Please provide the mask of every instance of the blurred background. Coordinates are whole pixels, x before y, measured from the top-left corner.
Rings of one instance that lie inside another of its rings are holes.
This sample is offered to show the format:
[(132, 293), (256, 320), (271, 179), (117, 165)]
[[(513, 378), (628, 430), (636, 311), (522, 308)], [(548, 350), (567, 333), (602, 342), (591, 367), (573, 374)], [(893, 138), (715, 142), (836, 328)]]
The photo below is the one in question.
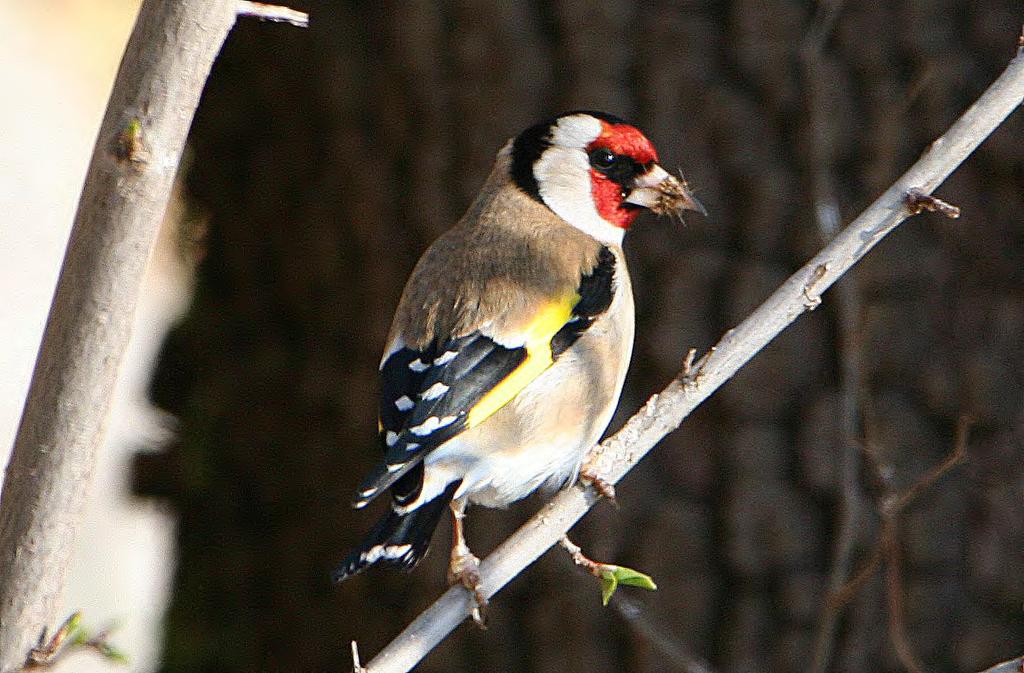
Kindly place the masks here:
[[(448, 526), (439, 528), (433, 553), (413, 574), (372, 573), (333, 587), (327, 574), (377, 517), (348, 508), (349, 496), (375, 458), (376, 363), (404, 280), (424, 247), (462, 214), (506, 139), (539, 119), (573, 108), (601, 109), (633, 121), (655, 142), (664, 164), (682, 169), (711, 214), (679, 223), (643, 219), (626, 240), (639, 312), (634, 361), (614, 429), (677, 374), (689, 347), (706, 350), (820, 247), (829, 212), (846, 223), (883, 191), (999, 74), (1013, 54), (1023, 19), (1018, 2), (593, 2), (558, 0), (549, 3), (379, 2), (290, 3), (313, 14), (309, 30), (241, 21), (215, 66), (193, 129), (181, 186), (147, 279), (111, 436), (98, 469), (67, 602), (94, 624), (120, 623), (112, 640), (131, 657), (133, 672), (350, 671), (349, 639), (369, 658), (444, 590)], [(922, 214), (886, 239), (837, 287), (663, 442), (619, 487), (619, 508), (600, 503), (571, 533), (591, 556), (650, 572), (660, 587), (654, 593), (625, 589), (602, 609), (598, 585), (553, 550), (496, 596), (486, 633), (464, 625), (425, 660), (417, 671), (723, 671), (977, 671), (1024, 649), (1024, 120), (1018, 112), (937, 193), (964, 209), (959, 221)], [(0, 2), (0, 83), (17, 104), (0, 106), (0, 288), (1, 447), (10, 446), (96, 128), (138, 1), (49, 0), (27, 5)], [(536, 510), (535, 498), (503, 511), (471, 510), (467, 532), (474, 551), (484, 555)], [(972, 418), (964, 461), (939, 474), (964, 416)], [(860, 581), (828, 600), (837, 554)], [(883, 506), (909, 489), (917, 493), (887, 524)], [(68, 670), (100, 665), (81, 654)]]

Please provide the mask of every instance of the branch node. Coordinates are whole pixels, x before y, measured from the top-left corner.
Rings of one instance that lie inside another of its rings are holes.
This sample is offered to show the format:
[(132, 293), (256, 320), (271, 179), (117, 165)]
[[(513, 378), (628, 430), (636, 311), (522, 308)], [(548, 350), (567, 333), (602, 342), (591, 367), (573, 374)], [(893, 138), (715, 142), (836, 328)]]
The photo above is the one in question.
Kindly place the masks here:
[(812, 271), (802, 289), (802, 294), (805, 300), (804, 307), (807, 311), (812, 311), (818, 307), (821, 303), (821, 299), (819, 294), (814, 294), (814, 288), (825, 275), (828, 270), (828, 263), (823, 263), (817, 265)]
[(585, 485), (589, 485), (601, 496), (605, 498), (618, 508), (615, 485), (603, 476), (605, 472), (602, 468), (601, 462), (602, 452), (598, 450), (599, 444), (589, 454), (580, 470), (579, 479)]
[(691, 383), (694, 376), (694, 362), (696, 354), (696, 348), (690, 348), (685, 356), (681, 373), (681, 381), (685, 384)]
[(691, 348), (684, 359), (683, 366), (678, 379), (686, 388), (691, 389), (696, 388), (700, 383), (705, 372), (706, 367), (715, 353), (717, 348), (727, 340), (734, 331), (730, 329), (722, 338), (718, 345), (711, 347), (708, 352), (695, 362), (696, 349)]
[(960, 217), (960, 208), (929, 194), (918, 188), (913, 188), (907, 192), (905, 201), (910, 211), (914, 216), (924, 211), (932, 212), (941, 214), (950, 219), (955, 219)]
[(143, 141), (142, 122), (138, 117), (132, 117), (124, 125), (113, 141), (112, 152), (119, 163), (128, 163), (135, 166), (140, 166), (146, 163), (145, 157), (146, 153)]

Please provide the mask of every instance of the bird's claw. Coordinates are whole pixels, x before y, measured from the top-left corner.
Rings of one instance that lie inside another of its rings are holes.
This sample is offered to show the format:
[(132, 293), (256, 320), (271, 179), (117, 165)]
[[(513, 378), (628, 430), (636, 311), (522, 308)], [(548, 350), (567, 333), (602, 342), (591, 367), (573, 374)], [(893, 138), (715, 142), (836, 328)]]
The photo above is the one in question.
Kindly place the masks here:
[(471, 613), (474, 621), (480, 629), (487, 629), (486, 618), (488, 602), (480, 586), (481, 580), (479, 569), (480, 562), (478, 558), (467, 550), (460, 552), (453, 551), (448, 572), (448, 581), (450, 585), (460, 584), (470, 592), (476, 604)]
[(595, 462), (588, 461), (581, 468), (579, 477), (582, 482), (586, 484), (590, 484), (597, 492), (612, 503), (617, 505), (615, 486), (602, 476)]

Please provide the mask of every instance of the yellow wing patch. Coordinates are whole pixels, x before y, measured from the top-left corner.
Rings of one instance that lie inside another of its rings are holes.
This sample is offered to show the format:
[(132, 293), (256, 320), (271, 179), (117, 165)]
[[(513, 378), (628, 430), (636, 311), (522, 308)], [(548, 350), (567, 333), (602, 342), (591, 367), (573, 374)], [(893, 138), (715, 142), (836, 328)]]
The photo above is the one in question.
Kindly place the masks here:
[(527, 354), (523, 362), (493, 388), (468, 412), (467, 427), (474, 427), (492, 415), (510, 401), (530, 383), (553, 364), (551, 341), (555, 335), (571, 318), (573, 309), (580, 300), (580, 295), (573, 293), (562, 300), (550, 302), (541, 309), (527, 327), (525, 343)]

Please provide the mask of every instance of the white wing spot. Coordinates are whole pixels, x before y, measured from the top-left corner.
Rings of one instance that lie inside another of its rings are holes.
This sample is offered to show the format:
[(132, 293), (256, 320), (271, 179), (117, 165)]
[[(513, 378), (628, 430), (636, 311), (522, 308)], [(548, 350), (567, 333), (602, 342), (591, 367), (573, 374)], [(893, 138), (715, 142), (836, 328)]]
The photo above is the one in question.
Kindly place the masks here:
[(452, 361), (459, 354), (455, 351), (451, 351), (449, 350), (444, 353), (438, 357), (433, 361), (434, 366), (441, 366), (446, 364)]
[(429, 417), (420, 425), (410, 428), (410, 431), (417, 436), (425, 436), (430, 434), (436, 430), (447, 426), (454, 422), (458, 417), (454, 415), (448, 415), (440, 418), (436, 416)]
[(393, 431), (389, 431), (386, 433), (385, 440), (387, 447), (393, 447), (397, 442), (398, 438), (398, 434)]
[(417, 443), (408, 443), (404, 449), (408, 452), (412, 452), (419, 448), (421, 445)]
[(412, 372), (420, 373), (427, 370), (430, 366), (422, 361), (421, 359), (417, 358), (409, 363), (408, 367)]
[(449, 389), (450, 387), (440, 382), (436, 382), (420, 395), (421, 399), (426, 400), (432, 400), (442, 397)]
[(408, 395), (404, 395), (397, 399), (394, 403), (395, 407), (400, 411), (404, 412), (409, 410), (413, 408), (415, 404), (412, 399), (407, 396)]
[(413, 549), (410, 543), (400, 545), (375, 545), (360, 555), (361, 561), (368, 564), (372, 564), (381, 559), (396, 560), (400, 559)]

